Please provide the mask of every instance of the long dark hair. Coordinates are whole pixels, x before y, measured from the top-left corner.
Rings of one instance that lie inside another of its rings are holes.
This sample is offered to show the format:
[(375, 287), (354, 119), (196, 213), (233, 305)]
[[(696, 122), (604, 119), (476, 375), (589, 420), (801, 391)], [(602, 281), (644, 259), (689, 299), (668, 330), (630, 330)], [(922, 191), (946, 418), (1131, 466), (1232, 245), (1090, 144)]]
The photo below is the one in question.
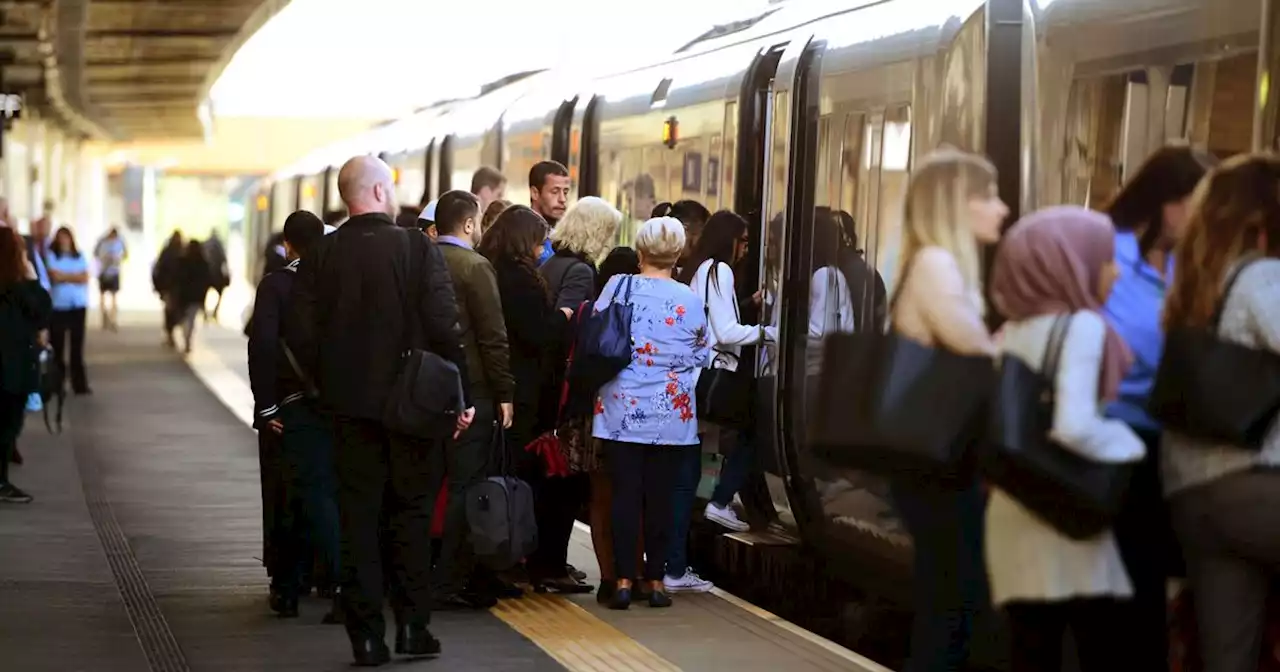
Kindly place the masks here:
[[(716, 267), (720, 262), (733, 266), (735, 249), (739, 241), (749, 228), (745, 219), (730, 210), (721, 210), (710, 216), (697, 240), (690, 262), (683, 267), (680, 280), (687, 284), (691, 283), (694, 276), (701, 265), (708, 260), (714, 260)], [(718, 283), (717, 273), (711, 272), (710, 276), (713, 283)]]
[(496, 266), (503, 264), (514, 264), (527, 269), (536, 277), (543, 290), (547, 292), (547, 283), (538, 271), (537, 259), (532, 250), (546, 239), (548, 227), (546, 220), (530, 208), (522, 205), (513, 205), (504, 210), (497, 218), (481, 238), (477, 251)]
[(1186, 199), (1216, 161), (1210, 155), (1187, 146), (1165, 146), (1147, 159), (1116, 195), (1105, 209), (1118, 230), (1131, 231), (1142, 229), (1139, 241), (1139, 250), (1144, 257), (1158, 244), (1165, 232), (1163, 209), (1165, 205)]
[[(58, 229), (52, 242), (51, 249), (56, 257), (79, 257), (79, 252), (76, 244), (74, 235), (70, 228), (63, 226)], [(63, 249), (59, 242), (65, 232), (69, 245), (69, 249)]]
[(639, 274), (640, 270), (638, 253), (631, 247), (616, 247), (610, 251), (601, 264), (596, 277), (596, 293), (599, 294), (610, 279), (616, 275), (632, 275)]
[(0, 292), (23, 281), (26, 277), (25, 258), (25, 242), (15, 230), (7, 227), (0, 227)]

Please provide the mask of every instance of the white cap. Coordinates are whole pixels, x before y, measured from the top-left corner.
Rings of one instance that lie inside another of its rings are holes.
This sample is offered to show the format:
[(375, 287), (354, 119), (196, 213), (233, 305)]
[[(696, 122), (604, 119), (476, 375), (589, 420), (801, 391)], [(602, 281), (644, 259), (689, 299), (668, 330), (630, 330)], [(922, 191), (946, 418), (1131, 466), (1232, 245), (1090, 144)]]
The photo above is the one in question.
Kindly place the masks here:
[(431, 223), (435, 223), (435, 215), (438, 202), (438, 198), (437, 200), (432, 200), (423, 210), (418, 219)]

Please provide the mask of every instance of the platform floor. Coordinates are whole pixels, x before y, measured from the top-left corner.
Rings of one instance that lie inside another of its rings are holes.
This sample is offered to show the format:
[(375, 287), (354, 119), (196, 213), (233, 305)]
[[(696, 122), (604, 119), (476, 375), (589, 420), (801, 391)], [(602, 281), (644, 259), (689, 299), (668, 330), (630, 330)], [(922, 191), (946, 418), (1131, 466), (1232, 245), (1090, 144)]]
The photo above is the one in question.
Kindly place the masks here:
[[(279, 621), (266, 609), (266, 576), (261, 564), (261, 517), (256, 438), (247, 424), (251, 410), (243, 336), (217, 325), (202, 330), (196, 350), (187, 360), (162, 347), (158, 319), (131, 315), (118, 334), (90, 329), (88, 359), (93, 396), (68, 399), (64, 432), (51, 436), (37, 415), (30, 415), (20, 445), (27, 464), (12, 468), (13, 481), (37, 497), (31, 505), (0, 508), (0, 668), (9, 671), (349, 670), (349, 650), (341, 627), (318, 625), (326, 605), (318, 600), (306, 602), (300, 620)], [(593, 596), (532, 596), (504, 602), (489, 612), (435, 614), (432, 628), (445, 645), (442, 659), (394, 666), (398, 669), (529, 670), (884, 670), (863, 658), (720, 592), (680, 597), (672, 610), (612, 612), (597, 606)], [(570, 561), (589, 573), (596, 568), (586, 528), (575, 531)]]

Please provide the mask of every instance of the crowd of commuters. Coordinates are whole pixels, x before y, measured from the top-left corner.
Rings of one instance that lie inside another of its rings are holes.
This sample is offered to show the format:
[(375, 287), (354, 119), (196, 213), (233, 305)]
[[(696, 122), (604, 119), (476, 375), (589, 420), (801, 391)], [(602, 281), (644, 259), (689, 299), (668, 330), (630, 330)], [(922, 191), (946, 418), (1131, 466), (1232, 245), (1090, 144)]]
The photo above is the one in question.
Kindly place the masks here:
[[(158, 256), (152, 271), (153, 290), (160, 296), (164, 306), (164, 323), (165, 343), (171, 347), (178, 347), (174, 332), (179, 329), (183, 336), (182, 346), (185, 353), (190, 353), (197, 319), (202, 316), (205, 322), (217, 320), (224, 292), (231, 281), (225, 248), (215, 233), (205, 241), (186, 240), (180, 231), (174, 231)], [(211, 311), (207, 306), (209, 290), (216, 292), (216, 302)]]

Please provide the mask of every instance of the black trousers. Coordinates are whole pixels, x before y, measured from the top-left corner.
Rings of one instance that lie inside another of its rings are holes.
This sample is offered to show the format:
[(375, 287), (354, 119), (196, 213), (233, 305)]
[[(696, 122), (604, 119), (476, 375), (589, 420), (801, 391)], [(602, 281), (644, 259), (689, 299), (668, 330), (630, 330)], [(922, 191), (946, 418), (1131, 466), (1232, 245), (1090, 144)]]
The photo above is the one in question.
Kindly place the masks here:
[(636, 546), (640, 533), (642, 510), (645, 551), (645, 570), (643, 576), (646, 580), (662, 580), (671, 538), (675, 484), (683, 456), (689, 447), (648, 445), (605, 440), (604, 445), (613, 486), (612, 515), (614, 557), (617, 577), (635, 577), (640, 575), (636, 566), (638, 552)]
[(0, 392), (0, 486), (8, 483), (9, 464), (16, 442), (23, 425), (27, 396)]
[(1106, 599), (1075, 599), (1059, 602), (1017, 602), (1006, 605), (1011, 641), (1011, 672), (1059, 672), (1063, 667), (1064, 636), (1069, 629), (1072, 633), (1081, 672), (1100, 672), (1108, 670), (1133, 670), (1148, 669), (1157, 672), (1168, 667), (1146, 668), (1136, 667), (1129, 642), (1130, 620), (1134, 607), (1130, 602)]
[(539, 469), (536, 476), (529, 480), (535, 497), (535, 516), (538, 527), (538, 545), (534, 553), (527, 559), (526, 566), (532, 580), (548, 580), (563, 579), (568, 575), (566, 568), (568, 549), (575, 519), (589, 496), (590, 484), (587, 474), (576, 474), (566, 477), (547, 477), (544, 470)]
[(1169, 655), (1167, 602), (1167, 580), (1170, 574), (1183, 574), (1181, 551), (1174, 535), (1168, 507), (1164, 498), (1160, 472), (1160, 437), (1158, 433), (1134, 429), (1146, 446), (1146, 454), (1133, 473), (1125, 503), (1113, 527), (1120, 553), (1134, 590), (1131, 619), (1127, 626), (1127, 648), (1133, 652), (1135, 669), (1165, 669)]
[(430, 620), (431, 517), (434, 503), (432, 499), (432, 471), (441, 445), (388, 432), (379, 421), (341, 416), (335, 418), (336, 462), (341, 530), (341, 552), (343, 569), (342, 596), (349, 636), (381, 639), (385, 634), (383, 607), (385, 574), (382, 542), (386, 543), (391, 577), (396, 589), (391, 592), (392, 607), (399, 624), (427, 624)]
[(284, 429), (280, 462), (283, 494), (277, 526), (279, 533), (278, 551), (275, 556), (279, 566), (272, 571), (273, 583), (285, 595), (297, 595), (304, 575), (311, 572), (315, 559), (324, 570), (324, 576), (332, 579), (338, 575), (339, 559), (339, 518), (336, 499), (336, 478), (334, 468), (334, 450), (331, 424), (314, 410), (307, 401), (298, 400), (286, 405), (280, 410)]
[(433, 594), (440, 599), (456, 594), (462, 590), (474, 566), (474, 562), (466, 513), (465, 493), (473, 485), (483, 480), (493, 450), (495, 409), (491, 401), (475, 400), (476, 414), (470, 427), (455, 440), (448, 441), (440, 452), (441, 464), (435, 471), (431, 491), (431, 502), (435, 500), (446, 474), (448, 490), (440, 552), (433, 571), (432, 584)]
[[(84, 348), (86, 325), (86, 308), (69, 310), (57, 310), (52, 313), (50, 325), (50, 333), (55, 356), (62, 371), (70, 371), (72, 388), (77, 391), (85, 391), (88, 387), (84, 359)], [(69, 333), (70, 339), (70, 348), (68, 351), (66, 341)], [(68, 353), (70, 357), (70, 369), (67, 368)]]
[(273, 576), (278, 565), (276, 558), (280, 533), (279, 519), (283, 500), (283, 489), (281, 465), (282, 437), (267, 429), (258, 432), (258, 442), (263, 519), (263, 562), (269, 576)]

